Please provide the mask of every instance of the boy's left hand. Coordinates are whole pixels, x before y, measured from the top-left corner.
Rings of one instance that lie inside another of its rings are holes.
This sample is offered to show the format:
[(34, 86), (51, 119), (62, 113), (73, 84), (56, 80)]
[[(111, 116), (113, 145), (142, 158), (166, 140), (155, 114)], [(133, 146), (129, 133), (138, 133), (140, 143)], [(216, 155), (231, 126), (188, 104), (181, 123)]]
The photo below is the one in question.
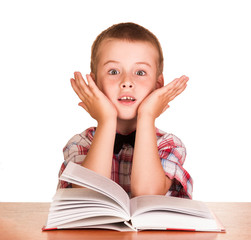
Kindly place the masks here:
[(183, 75), (182, 77), (175, 79), (171, 82), (165, 86), (155, 90), (143, 100), (138, 109), (138, 116), (142, 116), (143, 115), (144, 117), (148, 116), (153, 118), (153, 120), (157, 118), (159, 116), (168, 108), (169, 108), (169, 102), (171, 101), (177, 96), (184, 91), (187, 85), (188, 84), (186, 84), (189, 79), (188, 77)]

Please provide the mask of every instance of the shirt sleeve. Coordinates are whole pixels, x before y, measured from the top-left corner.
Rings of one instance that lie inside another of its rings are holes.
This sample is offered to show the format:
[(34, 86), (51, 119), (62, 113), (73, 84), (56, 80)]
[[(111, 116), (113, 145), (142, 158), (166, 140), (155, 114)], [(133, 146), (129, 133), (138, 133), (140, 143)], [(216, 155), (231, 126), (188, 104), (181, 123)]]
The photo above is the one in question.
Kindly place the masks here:
[[(63, 149), (64, 161), (61, 166), (58, 176), (59, 177), (60, 177), (69, 162), (71, 161), (78, 164), (81, 164), (84, 160), (88, 152), (92, 142), (95, 131), (95, 128), (90, 128), (85, 131), (72, 137)], [(59, 180), (57, 189), (58, 188), (71, 188), (73, 184), (60, 180)]]
[(192, 198), (193, 185), (193, 181), (190, 175), (183, 167), (186, 155), (186, 149), (184, 145), (179, 138), (172, 134), (165, 133), (158, 138), (157, 142), (158, 146), (158, 150), (162, 165), (166, 175), (174, 182), (166, 195), (177, 197), (186, 198)]

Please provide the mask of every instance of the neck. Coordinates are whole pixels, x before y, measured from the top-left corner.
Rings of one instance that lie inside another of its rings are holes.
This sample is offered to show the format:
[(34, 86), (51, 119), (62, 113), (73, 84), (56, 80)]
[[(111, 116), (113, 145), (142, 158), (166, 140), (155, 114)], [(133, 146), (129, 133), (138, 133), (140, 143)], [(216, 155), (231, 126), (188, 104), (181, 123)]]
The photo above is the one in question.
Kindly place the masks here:
[(136, 129), (137, 118), (129, 120), (127, 120), (117, 119), (117, 132), (123, 135), (126, 135), (132, 132)]

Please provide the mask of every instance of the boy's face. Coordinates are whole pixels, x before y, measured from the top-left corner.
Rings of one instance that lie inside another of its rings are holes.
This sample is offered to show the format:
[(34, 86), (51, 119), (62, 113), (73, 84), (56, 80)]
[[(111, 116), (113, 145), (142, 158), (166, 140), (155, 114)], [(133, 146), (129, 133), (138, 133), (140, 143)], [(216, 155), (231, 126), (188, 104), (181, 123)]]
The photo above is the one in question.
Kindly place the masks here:
[(155, 47), (151, 43), (140, 41), (135, 41), (133, 42), (124, 40), (112, 39), (107, 39), (102, 42), (98, 53), (97, 74), (95, 78), (96, 83), (99, 88), (116, 107), (118, 114), (118, 119), (125, 120), (129, 120), (136, 119), (137, 115), (137, 110), (141, 102), (154, 90), (163, 86), (163, 74), (157, 76), (158, 67), (158, 53)]

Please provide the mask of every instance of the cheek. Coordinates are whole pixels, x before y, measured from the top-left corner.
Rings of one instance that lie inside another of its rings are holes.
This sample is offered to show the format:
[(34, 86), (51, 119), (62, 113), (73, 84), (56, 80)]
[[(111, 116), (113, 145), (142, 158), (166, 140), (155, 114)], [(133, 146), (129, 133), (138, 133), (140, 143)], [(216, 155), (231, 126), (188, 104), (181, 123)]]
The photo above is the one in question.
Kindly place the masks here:
[(113, 84), (109, 84), (109, 82), (107, 81), (103, 81), (102, 84), (98, 84), (98, 86), (99, 90), (103, 92), (103, 94), (111, 100), (112, 100), (112, 96), (113, 98), (115, 91), (115, 87), (117, 87)]
[(156, 85), (152, 82), (151, 81), (147, 81), (145, 82), (144, 82), (138, 86), (141, 92), (142, 93), (146, 95), (148, 95), (156, 89)]
[(97, 78), (97, 80), (96, 84), (100, 91), (102, 91), (104, 93), (106, 88), (107, 82), (106, 84), (105, 79), (104, 81), (102, 77), (98, 77), (100, 78)]

